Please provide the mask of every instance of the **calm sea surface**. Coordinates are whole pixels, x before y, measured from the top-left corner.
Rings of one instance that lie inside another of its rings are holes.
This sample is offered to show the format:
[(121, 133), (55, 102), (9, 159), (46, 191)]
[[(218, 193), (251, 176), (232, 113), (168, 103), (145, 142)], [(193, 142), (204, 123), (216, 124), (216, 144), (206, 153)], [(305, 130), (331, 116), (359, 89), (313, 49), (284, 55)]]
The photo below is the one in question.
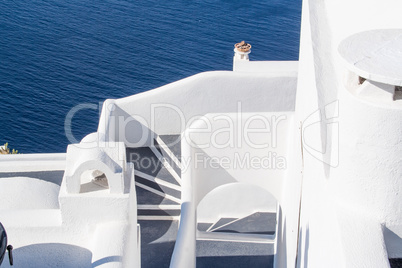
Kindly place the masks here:
[[(203, 71), (232, 69), (233, 45), (243, 39), (253, 45), (251, 60), (297, 60), (298, 56), (301, 9), (301, 1), (264, 0), (177, 0), (163, 1), (68, 0), (0, 0), (0, 145), (6, 142), (23, 153), (52, 152), (65, 152), (68, 142), (64, 129), (65, 116), (75, 106), (81, 104), (99, 104), (107, 98), (119, 98), (149, 90)], [(78, 140), (97, 129), (99, 110), (85, 109), (77, 113), (73, 119), (73, 134)]]

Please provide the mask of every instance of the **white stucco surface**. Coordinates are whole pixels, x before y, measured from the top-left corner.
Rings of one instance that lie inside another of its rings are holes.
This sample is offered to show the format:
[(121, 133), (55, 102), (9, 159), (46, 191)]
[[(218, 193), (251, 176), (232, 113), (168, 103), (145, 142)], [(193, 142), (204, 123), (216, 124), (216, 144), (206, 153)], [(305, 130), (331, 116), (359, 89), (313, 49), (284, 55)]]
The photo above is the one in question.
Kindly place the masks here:
[(26, 177), (14, 177), (10, 178), (0, 178), (0, 193), (1, 199), (0, 206), (0, 210), (17, 209), (55, 209), (59, 208), (58, 197), (60, 186), (56, 184), (38, 179)]
[(234, 65), (233, 72), (260, 73), (264, 73), (271, 74), (275, 73), (278, 75), (285, 73), (293, 72), (296, 76), (298, 72), (298, 61), (250, 61), (240, 60), (234, 59)]
[(357, 33), (343, 40), (340, 44), (338, 49), (340, 54), (345, 61), (348, 67), (357, 74), (362, 77), (375, 81), (393, 85), (402, 86), (402, 29), (377, 29), (358, 33)]
[(150, 91), (117, 100), (109, 100), (104, 103), (98, 129), (98, 132), (105, 134), (106, 140), (124, 142), (127, 147), (138, 147), (150, 145), (152, 138), (156, 135), (181, 134), (195, 119), (208, 113), (250, 112), (294, 111), (294, 100), (297, 78), (294, 69), (280, 74), (275, 73), (247, 73), (220, 71), (201, 73)]
[(275, 213), (277, 208), (277, 201), (274, 196), (264, 189), (245, 183), (230, 183), (217, 187), (206, 195), (197, 206), (197, 222), (216, 222), (221, 218), (231, 218), (229, 217), (242, 218), (248, 216), (255, 212), (271, 212)]
[(58, 153), (56, 154), (26, 154), (4, 155), (0, 155), (0, 172), (15, 172), (34, 171), (65, 170), (66, 153)]
[[(348, 69), (338, 51), (338, 45), (345, 39), (358, 33), (378, 29), (401, 28), (401, 21), (398, 17), (399, 1), (321, 1), (311, 0), (303, 2), (303, 8), (298, 86), (296, 102), (295, 122), (304, 122), (312, 115), (316, 115), (316, 125), (302, 125), (302, 129), (309, 127), (308, 132), (301, 132), (309, 137), (302, 137), (302, 142), (315, 141), (315, 144), (303, 143), (295, 147), (294, 153), (300, 162), (299, 170), (292, 171), (301, 191), (301, 215), (299, 227), (296, 219), (287, 218), (286, 222), (287, 236), (287, 263), (293, 264), (294, 257), (297, 257), (297, 267), (322, 267), (323, 262), (328, 267), (350, 267), (349, 260), (355, 258), (355, 266), (363, 267), (367, 264), (365, 260), (357, 258), (354, 254), (358, 253), (373, 252), (371, 267), (383, 267), (385, 256), (394, 258), (401, 255), (391, 246), (401, 239), (401, 199), (400, 147), (401, 139), (396, 134), (402, 131), (400, 124), (401, 113), (394, 105), (374, 100), (368, 101), (353, 94), (343, 84), (344, 74)], [(289, 235), (294, 234), (294, 227), (299, 228), (297, 256), (289, 249), (290, 244)], [(352, 225), (337, 216), (347, 214), (360, 211)], [(382, 231), (391, 228), (393, 235), (388, 238), (377, 230), (379, 225), (386, 226)], [(359, 239), (357, 234), (364, 235), (364, 227), (373, 228), (373, 235)], [(298, 207), (298, 203), (288, 195), (288, 204), (294, 209)], [(339, 107), (337, 111), (325, 108), (333, 102), (337, 102)], [(365, 45), (360, 51), (348, 52), (365, 56)], [(370, 227), (364, 225), (364, 217), (371, 219)], [(388, 63), (400, 63), (397, 56)], [(346, 242), (348, 237), (354, 237), (355, 243)], [(309, 151), (310, 147), (318, 149), (316, 154)], [(374, 54), (374, 56), (384, 55), (389, 56), (386, 52)], [(370, 245), (374, 243), (379, 247), (375, 249)], [(294, 134), (300, 137), (300, 129)], [(382, 240), (386, 246), (381, 248)], [(288, 210), (284, 215), (290, 215)]]
[[(6, 228), (17, 255), (22, 256), (18, 267), (119, 267), (138, 266), (137, 208), (133, 164), (126, 165), (125, 147), (149, 146), (156, 135), (182, 134), (182, 186), (180, 227), (170, 267), (196, 267), (196, 220), (212, 222), (221, 217), (232, 216), (241, 217), (256, 211), (278, 211), (275, 267), (389, 267), (388, 258), (402, 258), (402, 135), (402, 101), (394, 96), (395, 85), (402, 86), (402, 34), (401, 5), (399, 0), (368, 1), (330, 0), (304, 0), (303, 5), (300, 56), (299, 62), (255, 62), (235, 59), (235, 72), (209, 72), (196, 75), (144, 93), (116, 100), (105, 100), (97, 133), (89, 134), (81, 144), (70, 145), (67, 154), (0, 156), (0, 172), (27, 172), (22, 176), (5, 176), (0, 178), (0, 219)], [(44, 178), (29, 176), (29, 172), (65, 170), (65, 176), (60, 186)], [(91, 186), (91, 177), (85, 177), (94, 170), (105, 173), (111, 190)], [(271, 163), (284, 157), (285, 166)], [(358, 76), (370, 79), (358, 85)], [(278, 121), (274, 132), (272, 127), (272, 119)], [(264, 162), (272, 167), (261, 168)]]
[(13, 250), (14, 261), (14, 265), (10, 266), (6, 256), (1, 267), (20, 267), (24, 268), (33, 267), (54, 267), (77, 268), (77, 267), (88, 268), (94, 267), (91, 262), (91, 251), (83, 247), (75, 245), (59, 243), (45, 243), (41, 244), (37, 244), (27, 245)]
[(126, 153), (124, 144), (121, 141), (120, 143), (110, 142), (106, 143), (99, 140), (97, 133), (91, 133), (84, 138), (79, 144), (73, 144), (68, 146), (67, 151), (67, 156), (65, 174), (65, 182), (68, 193), (80, 193), (93, 190), (95, 187), (84, 187), (89, 184), (83, 177), (88, 171), (95, 171), (100, 174), (104, 173), (108, 182), (108, 191), (111, 193), (125, 193), (125, 181), (124, 176), (126, 165)]
[[(212, 114), (208, 114), (193, 123), (184, 133), (182, 139), (182, 161), (189, 160), (188, 166), (182, 172), (182, 204), (180, 224), (177, 240), (171, 263), (172, 267), (195, 267), (196, 221), (202, 221), (210, 222), (224, 216), (234, 216), (243, 217), (258, 211), (272, 212), (276, 211), (277, 203), (281, 204), (284, 179), (288, 172), (289, 147), (293, 123), (293, 112), (277, 112), (273, 113)], [(200, 209), (199, 215), (201, 219), (197, 218), (197, 209)], [(180, 253), (186, 250), (186, 254)]]
[[(14, 267), (130, 267), (139, 267), (137, 232), (136, 196), (134, 182), (134, 170), (132, 164), (127, 166), (124, 173), (124, 179), (126, 188), (124, 193), (111, 193), (107, 190), (71, 194), (67, 193), (65, 177), (60, 187), (52, 176), (60, 176), (60, 170), (53, 171), (54, 163), (50, 155), (44, 158), (39, 155), (24, 156), (34, 162), (41, 161), (42, 170), (29, 171), (23, 170), (26, 177), (14, 176), (19, 173), (19, 169), (10, 169), (9, 173), (2, 173), (0, 180), (0, 220), (6, 229), (8, 236), (8, 243), (14, 245)], [(8, 267), (7, 261), (4, 261), (2, 266)], [(5, 174), (10, 174), (8, 178)]]
[(277, 200), (281, 200), (282, 181), (287, 171), (287, 165), (289, 133), (293, 122), (293, 112), (278, 112), (276, 113), (252, 113), (232, 114), (208, 114), (196, 121), (185, 132), (182, 139), (182, 146), (189, 146), (192, 151), (191, 155), (183, 155), (182, 157), (191, 161), (187, 169), (182, 171), (183, 181), (187, 178), (187, 172), (189, 172), (198, 185), (193, 193), (197, 204), (209, 191), (222, 184), (234, 182), (241, 182), (258, 186), (270, 192)]

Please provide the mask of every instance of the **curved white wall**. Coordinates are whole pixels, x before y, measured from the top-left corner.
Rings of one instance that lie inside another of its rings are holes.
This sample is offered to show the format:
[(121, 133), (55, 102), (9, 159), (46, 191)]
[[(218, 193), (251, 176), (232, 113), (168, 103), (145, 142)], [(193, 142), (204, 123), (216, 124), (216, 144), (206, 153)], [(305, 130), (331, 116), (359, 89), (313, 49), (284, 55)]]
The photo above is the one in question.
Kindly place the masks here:
[(209, 72), (198, 74), (153, 90), (118, 100), (107, 100), (104, 105), (99, 125), (98, 132), (105, 133), (108, 140), (117, 141), (124, 141), (128, 147), (144, 146), (150, 142), (149, 136), (154, 132), (159, 135), (168, 134), (178, 134), (183, 132), (185, 128), (191, 124), (196, 117), (215, 112), (223, 113), (236, 112), (251, 112), (294, 111), (297, 75), (290, 67), (289, 71), (272, 72), (268, 74), (262, 73), (239, 73), (224, 71)]
[(229, 183), (214, 189), (205, 196), (198, 205), (197, 210), (197, 222), (204, 222), (208, 223), (217, 222), (220, 218), (229, 217), (243, 218), (255, 212), (271, 212), (275, 213), (277, 208), (277, 201), (273, 195), (263, 188), (245, 183)]
[[(300, 144), (294, 148), (302, 173), (295, 169), (293, 178), (303, 183), (302, 193), (301, 220), (297, 261), (299, 267), (322, 267), (323, 262), (328, 267), (349, 267), (353, 264), (362, 267), (388, 267), (387, 257), (402, 256), (392, 244), (402, 236), (401, 229), (402, 215), (400, 194), (402, 185), (401, 178), (401, 113), (399, 108), (367, 102), (351, 95), (343, 85), (343, 77), (346, 70), (337, 52), (338, 44), (346, 37), (355, 33), (372, 29), (402, 27), (402, 22), (399, 18), (400, 2), (391, 0), (381, 1), (325, 1), (312, 0), (303, 2), (303, 14), (300, 65), (295, 117), (295, 122), (304, 122), (312, 114), (316, 113), (317, 125), (304, 126), (302, 141), (315, 144)], [(288, 218), (286, 224), (287, 234), (297, 240), (297, 219)], [(284, 193), (284, 200), (289, 200), (287, 209), (298, 208), (298, 200)], [(288, 248), (287, 262), (292, 264), (296, 254)], [(394, 234), (383, 237), (381, 223)], [(310, 152), (312, 147), (320, 151), (321, 158)], [(300, 129), (294, 135), (300, 137)], [(337, 105), (339, 110), (333, 109)]]

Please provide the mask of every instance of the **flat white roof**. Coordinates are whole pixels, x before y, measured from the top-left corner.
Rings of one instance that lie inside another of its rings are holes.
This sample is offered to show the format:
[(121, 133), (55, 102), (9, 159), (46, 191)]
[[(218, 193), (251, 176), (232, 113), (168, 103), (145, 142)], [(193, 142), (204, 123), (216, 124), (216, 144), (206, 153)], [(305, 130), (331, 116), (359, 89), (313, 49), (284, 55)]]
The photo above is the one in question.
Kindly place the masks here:
[(358, 75), (364, 78), (378, 82), (399, 86), (402, 86), (402, 29), (382, 29), (376, 30), (367, 31), (355, 34), (347, 38), (341, 42), (338, 49), (340, 54), (346, 62), (349, 69)]

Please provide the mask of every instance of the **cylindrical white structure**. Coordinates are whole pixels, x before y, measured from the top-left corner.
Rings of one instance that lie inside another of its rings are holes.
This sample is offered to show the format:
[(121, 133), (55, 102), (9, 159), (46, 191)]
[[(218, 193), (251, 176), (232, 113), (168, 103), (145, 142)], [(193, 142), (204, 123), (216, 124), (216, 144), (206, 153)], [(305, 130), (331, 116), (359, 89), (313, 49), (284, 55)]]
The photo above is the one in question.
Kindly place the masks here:
[(234, 48), (234, 59), (237, 60), (247, 60), (248, 62), (249, 58), (249, 54), (251, 53), (251, 50), (250, 50), (246, 52), (242, 52), (240, 51), (236, 48)]

